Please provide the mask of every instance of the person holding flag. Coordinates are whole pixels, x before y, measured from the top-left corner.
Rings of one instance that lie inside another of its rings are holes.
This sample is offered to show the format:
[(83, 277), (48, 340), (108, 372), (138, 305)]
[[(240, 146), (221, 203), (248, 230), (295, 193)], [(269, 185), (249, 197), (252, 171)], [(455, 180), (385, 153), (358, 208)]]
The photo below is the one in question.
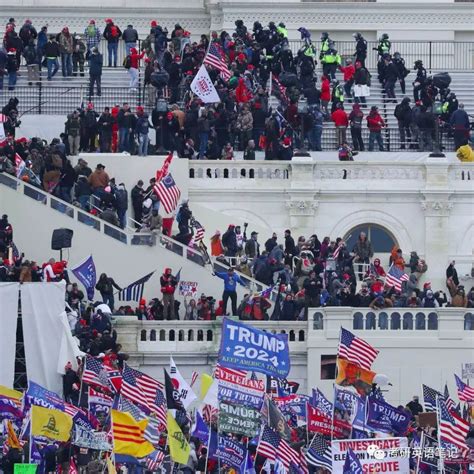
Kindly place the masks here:
[(163, 274), (160, 278), (161, 290), (163, 297), (163, 315), (164, 319), (172, 320), (175, 319), (175, 300), (174, 295), (176, 288), (178, 284), (178, 279), (172, 275), (172, 268), (166, 268)]
[(237, 290), (236, 292), (237, 283), (245, 287), (246, 286), (238, 274), (235, 273), (233, 268), (231, 267), (225, 272), (218, 272), (212, 274), (224, 280), (223, 304), (223, 308), (224, 314), (227, 314), (227, 304), (230, 297), (232, 308), (232, 315), (237, 315)]

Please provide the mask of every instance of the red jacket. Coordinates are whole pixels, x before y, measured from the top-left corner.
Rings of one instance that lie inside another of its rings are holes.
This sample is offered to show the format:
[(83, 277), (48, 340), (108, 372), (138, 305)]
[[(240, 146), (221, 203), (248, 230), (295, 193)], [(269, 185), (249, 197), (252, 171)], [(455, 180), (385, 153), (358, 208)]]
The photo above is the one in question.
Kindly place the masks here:
[(331, 97), (330, 83), (329, 80), (325, 79), (327, 80), (323, 80), (321, 84), (321, 91), (320, 100), (325, 101), (330, 101)]
[(353, 77), (355, 73), (355, 67), (352, 65), (350, 65), (345, 67), (341, 66), (339, 68), (343, 74), (343, 78), (345, 82), (350, 81)]
[[(130, 58), (130, 67), (133, 68), (138, 69), (139, 67), (139, 61), (144, 57), (145, 53), (145, 51), (144, 51), (140, 54), (137, 53), (135, 48), (133, 48), (131, 49)], [(134, 51), (135, 49), (135, 53)]]
[(371, 132), (380, 132), (382, 127), (386, 125), (384, 121), (378, 112), (374, 113), (370, 113), (367, 117), (367, 121), (368, 127)]
[(343, 126), (347, 127), (348, 125), (348, 118), (347, 114), (344, 110), (340, 109), (336, 109), (331, 115), (331, 117), (336, 126)]

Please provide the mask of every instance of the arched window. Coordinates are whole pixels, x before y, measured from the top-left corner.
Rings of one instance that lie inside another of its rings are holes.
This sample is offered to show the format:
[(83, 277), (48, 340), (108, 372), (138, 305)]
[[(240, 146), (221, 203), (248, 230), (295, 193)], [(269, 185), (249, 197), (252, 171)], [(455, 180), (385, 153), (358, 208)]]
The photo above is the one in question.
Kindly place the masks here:
[(144, 328), (142, 331), (141, 329), (141, 335), (140, 339), (141, 341), (145, 341), (147, 340), (147, 336), (146, 331)]
[(150, 331), (150, 341), (156, 341), (156, 329), (155, 331), (154, 329)]
[(356, 243), (361, 232), (365, 233), (370, 241), (374, 252), (377, 253), (389, 253), (393, 247), (397, 242), (393, 235), (385, 228), (376, 224), (369, 223), (367, 224), (359, 225), (348, 232), (344, 237), (348, 250), (351, 251)]

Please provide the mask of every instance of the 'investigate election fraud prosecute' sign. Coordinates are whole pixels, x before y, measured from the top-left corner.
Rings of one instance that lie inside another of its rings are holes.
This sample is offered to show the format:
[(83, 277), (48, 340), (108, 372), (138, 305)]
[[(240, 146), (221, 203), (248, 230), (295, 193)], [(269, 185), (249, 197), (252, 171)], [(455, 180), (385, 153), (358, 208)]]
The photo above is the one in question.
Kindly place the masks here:
[(223, 366), (238, 369), (263, 373), (281, 378), (285, 378), (288, 374), (290, 370), (290, 361), (287, 334), (271, 334), (242, 323), (234, 321), (224, 318), (220, 351), (218, 363)]

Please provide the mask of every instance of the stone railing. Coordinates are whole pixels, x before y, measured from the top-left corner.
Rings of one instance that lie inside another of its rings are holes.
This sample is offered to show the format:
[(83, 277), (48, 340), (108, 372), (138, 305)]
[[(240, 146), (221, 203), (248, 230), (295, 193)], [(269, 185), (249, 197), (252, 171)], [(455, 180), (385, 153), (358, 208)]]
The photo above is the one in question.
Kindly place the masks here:
[(316, 333), (318, 331), (322, 332), (328, 337), (332, 338), (339, 333), (340, 327), (359, 332), (373, 333), (375, 331), (385, 337), (391, 337), (401, 333), (405, 337), (434, 337), (439, 339), (450, 338), (459, 339), (472, 338), (474, 343), (474, 309), (464, 308), (391, 308), (376, 310), (369, 308), (334, 307), (312, 309), (309, 316), (312, 321), (311, 329)]
[(288, 180), (290, 177), (290, 162), (286, 161), (245, 161), (241, 160), (233, 161), (199, 160), (189, 160), (189, 178), (196, 180), (235, 179), (283, 180)]
[[(222, 320), (210, 321), (140, 321), (134, 316), (116, 316), (115, 321), (115, 326), (118, 332), (118, 338), (126, 352), (162, 352), (166, 353), (175, 352), (218, 352), (220, 343)], [(262, 330), (277, 334), (288, 334), (290, 349), (295, 351), (306, 349), (306, 342), (308, 334), (308, 323), (304, 321), (279, 322), (269, 321), (252, 321), (248, 323)]]

